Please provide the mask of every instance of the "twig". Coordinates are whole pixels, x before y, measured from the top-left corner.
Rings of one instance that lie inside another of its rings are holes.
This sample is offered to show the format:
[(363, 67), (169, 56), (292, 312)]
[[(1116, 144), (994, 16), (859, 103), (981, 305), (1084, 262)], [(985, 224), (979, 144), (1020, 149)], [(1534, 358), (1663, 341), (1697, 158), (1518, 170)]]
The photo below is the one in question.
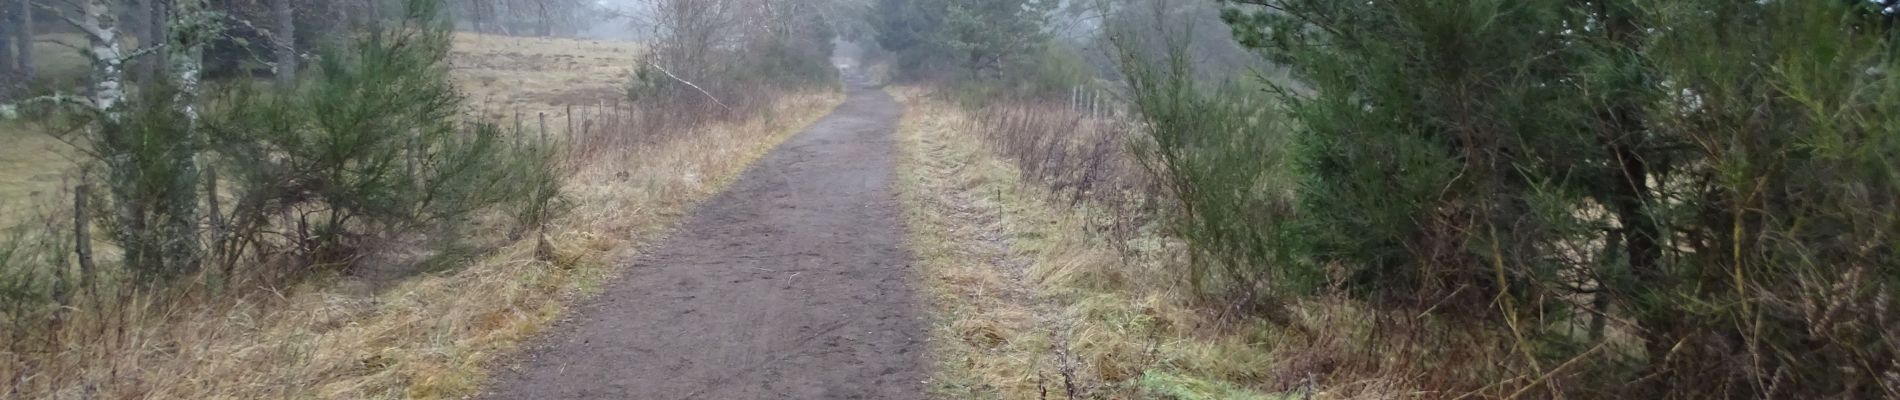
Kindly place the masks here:
[(19, 118), (19, 107), (29, 105), (44, 103), (56, 105), (60, 104), (77, 106), (86, 111), (96, 113), (100, 111), (88, 99), (61, 93), (24, 99), (17, 102), (0, 104), (0, 120), (9, 120)]
[(655, 63), (648, 62), (648, 65), (653, 67), (673, 79), (683, 83), (697, 90), (720, 106), (728, 111), (733, 111), (730, 107), (726, 105), (718, 99), (712, 94), (702, 88), (691, 82), (678, 77), (673, 74), (669, 71)]
[(1579, 362), (1589, 356), (1604, 348), (1607, 342), (1598, 344), (1585, 352), (1574, 357), (1559, 365), (1555, 368), (1542, 374), (1525, 386), (1516, 391), (1505, 399), (1516, 399), (1521, 397), (1533, 389), (1544, 384), (1547, 380)]

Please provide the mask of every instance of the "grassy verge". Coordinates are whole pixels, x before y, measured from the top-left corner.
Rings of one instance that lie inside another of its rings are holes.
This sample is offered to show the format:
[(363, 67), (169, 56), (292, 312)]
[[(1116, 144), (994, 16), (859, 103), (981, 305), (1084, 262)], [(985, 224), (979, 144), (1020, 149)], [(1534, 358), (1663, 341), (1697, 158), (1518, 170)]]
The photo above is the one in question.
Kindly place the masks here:
[[(1105, 208), (1070, 200), (1023, 180), (1021, 170), (984, 142), (977, 119), (960, 107), (931, 99), (923, 89), (899, 89), (898, 96), (910, 109), (900, 126), (902, 194), (912, 246), (924, 275), (935, 316), (930, 334), (935, 375), (930, 390), (938, 398), (1149, 398), (1182, 399), (1382, 398), (1405, 395), (1395, 391), (1401, 377), (1389, 379), (1374, 369), (1383, 363), (1352, 360), (1366, 343), (1355, 341), (1368, 326), (1366, 314), (1342, 301), (1319, 301), (1290, 305), (1289, 321), (1277, 324), (1255, 319), (1235, 317), (1189, 300), (1187, 285), (1163, 270), (1185, 262), (1178, 242), (1147, 228), (1134, 235), (1091, 234), (1096, 221), (1118, 218)], [(1151, 250), (1132, 253), (1116, 249), (1147, 248)]]

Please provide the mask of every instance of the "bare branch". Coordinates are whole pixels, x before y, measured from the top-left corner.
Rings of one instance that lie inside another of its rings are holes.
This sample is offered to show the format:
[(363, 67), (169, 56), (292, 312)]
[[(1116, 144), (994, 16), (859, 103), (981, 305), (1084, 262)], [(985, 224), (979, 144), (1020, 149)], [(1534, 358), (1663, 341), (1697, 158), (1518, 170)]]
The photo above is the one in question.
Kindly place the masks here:
[(19, 118), (19, 109), (26, 106), (39, 105), (68, 105), (78, 107), (89, 112), (96, 112), (100, 111), (90, 101), (82, 97), (61, 93), (24, 99), (13, 103), (0, 104), (0, 120), (11, 120)]
[(673, 79), (689, 86), (700, 92), (726, 110), (730, 111), (733, 110), (712, 94), (693, 83), (678, 77), (663, 67), (649, 61), (648, 65), (653, 67)]

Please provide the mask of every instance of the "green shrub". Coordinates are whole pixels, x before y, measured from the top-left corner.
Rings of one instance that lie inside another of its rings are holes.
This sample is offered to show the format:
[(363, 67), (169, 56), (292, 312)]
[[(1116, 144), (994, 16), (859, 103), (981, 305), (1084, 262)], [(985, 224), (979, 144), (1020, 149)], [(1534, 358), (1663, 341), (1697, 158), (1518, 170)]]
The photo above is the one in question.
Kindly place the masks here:
[(1180, 211), (1172, 219), (1173, 233), (1187, 242), (1197, 258), (1186, 274), (1195, 291), (1205, 294), (1237, 293), (1251, 301), (1274, 290), (1301, 294), (1321, 287), (1324, 275), (1292, 258), (1288, 224), (1293, 221), (1293, 177), (1288, 152), (1290, 128), (1272, 109), (1237, 99), (1266, 100), (1232, 83), (1210, 91), (1195, 73), (1190, 57), (1180, 45), (1162, 59), (1151, 59), (1133, 50), (1135, 43), (1118, 43), (1133, 108), (1143, 118), (1149, 142), (1135, 154), (1160, 179)]
[[(197, 148), (197, 138), (192, 136), (184, 116), (177, 110), (171, 90), (153, 90), (136, 105), (123, 124), (106, 123), (95, 146), (105, 167), (111, 212), (102, 212), (110, 229), (103, 230), (122, 248), (124, 266), (144, 276), (148, 282), (184, 276), (197, 270), (199, 260), (197, 226), (199, 215)], [(164, 84), (152, 88), (165, 88)]]
[[(37, 222), (8, 225), (0, 234), (0, 320), (12, 327), (37, 327), (49, 321), (71, 294), (80, 289), (79, 282), (68, 269), (71, 261), (71, 238), (61, 235), (62, 229)], [(1, 336), (13, 343), (22, 343), (27, 340), (22, 335), (40, 333), (37, 329), (18, 329)]]
[[(1898, 393), (1900, 314), (1891, 296), (1900, 280), (1895, 238), (1900, 232), (1898, 141), (1900, 90), (1890, 16), (1847, 2), (1675, 2), (1435, 1), (1383, 4), (1298, 0), (1275, 2), (1271, 11), (1237, 5), (1225, 15), (1241, 41), (1289, 68), (1297, 81), (1280, 90), (1297, 161), (1296, 214), (1286, 241), (1249, 243), (1263, 253), (1288, 252), (1296, 262), (1326, 265), (1347, 292), (1407, 315), (1431, 314), (1492, 325), (1519, 338), (1500, 363), (1513, 376), (1482, 376), (1495, 382), (1540, 375), (1536, 383), (1592, 396), (1671, 397), (1880, 397)], [(1159, 148), (1167, 149), (1181, 126), (1238, 141), (1245, 131), (1177, 122), (1196, 110), (1220, 119), (1233, 104), (1199, 104), (1164, 96), (1165, 102), (1139, 100)], [(1248, 187), (1242, 179), (1198, 181), (1194, 168), (1169, 169), (1190, 216), (1192, 199)], [(1584, 349), (1621, 344), (1604, 330), (1611, 320), (1642, 348), (1594, 355)], [(1215, 169), (1242, 176), (1271, 177), (1285, 173), (1268, 164)], [(1234, 243), (1229, 237), (1189, 235), (1198, 248)], [(1560, 376), (1543, 367), (1577, 360), (1591, 361)], [(1224, 151), (1195, 150), (1193, 157), (1220, 158)], [(1136, 97), (1148, 91), (1136, 70)], [(1587, 376), (1605, 381), (1562, 383)]]
[[(292, 94), (262, 93), (255, 89), (239, 89), (226, 101), (209, 129), (223, 170), (229, 171), (236, 200), (231, 218), (234, 238), (248, 243), (282, 246), (308, 263), (348, 263), (367, 245), (425, 234), (441, 244), (451, 244), (461, 236), (455, 231), (489, 210), (510, 213), (522, 223), (537, 227), (558, 211), (561, 178), (556, 144), (509, 136), (493, 125), (457, 123), (462, 100), (447, 78), (448, 32), (444, 29), (403, 29), (370, 36), (346, 52), (336, 50), (323, 57), (314, 77)], [(290, 237), (281, 241), (258, 238), (265, 232), (284, 230)]]

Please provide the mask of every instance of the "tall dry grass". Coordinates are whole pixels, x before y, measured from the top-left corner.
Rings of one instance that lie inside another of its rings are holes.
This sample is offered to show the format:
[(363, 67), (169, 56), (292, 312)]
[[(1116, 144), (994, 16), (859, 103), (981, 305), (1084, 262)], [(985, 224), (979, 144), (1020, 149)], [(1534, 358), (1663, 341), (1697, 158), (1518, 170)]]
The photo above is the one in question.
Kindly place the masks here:
[[(929, 389), (943, 398), (1382, 399), (1400, 397), (1453, 397), (1472, 391), (1420, 392), (1417, 387), (1470, 388), (1490, 368), (1475, 360), (1495, 359), (1509, 338), (1480, 331), (1448, 339), (1427, 320), (1383, 314), (1344, 298), (1322, 297), (1297, 300), (1272, 317), (1236, 312), (1198, 297), (1179, 270), (1189, 261), (1185, 245), (1162, 229), (1153, 209), (1138, 205), (1166, 203), (1148, 188), (1127, 147), (1092, 154), (1096, 144), (1109, 139), (1130, 145), (1109, 121), (1075, 122), (1057, 110), (1037, 113), (1034, 105), (969, 109), (936, 99), (926, 88), (901, 88), (895, 91), (910, 110), (900, 126), (902, 192), (911, 239), (937, 317), (930, 331), (936, 374)], [(1451, 341), (1469, 346), (1426, 346)]]

